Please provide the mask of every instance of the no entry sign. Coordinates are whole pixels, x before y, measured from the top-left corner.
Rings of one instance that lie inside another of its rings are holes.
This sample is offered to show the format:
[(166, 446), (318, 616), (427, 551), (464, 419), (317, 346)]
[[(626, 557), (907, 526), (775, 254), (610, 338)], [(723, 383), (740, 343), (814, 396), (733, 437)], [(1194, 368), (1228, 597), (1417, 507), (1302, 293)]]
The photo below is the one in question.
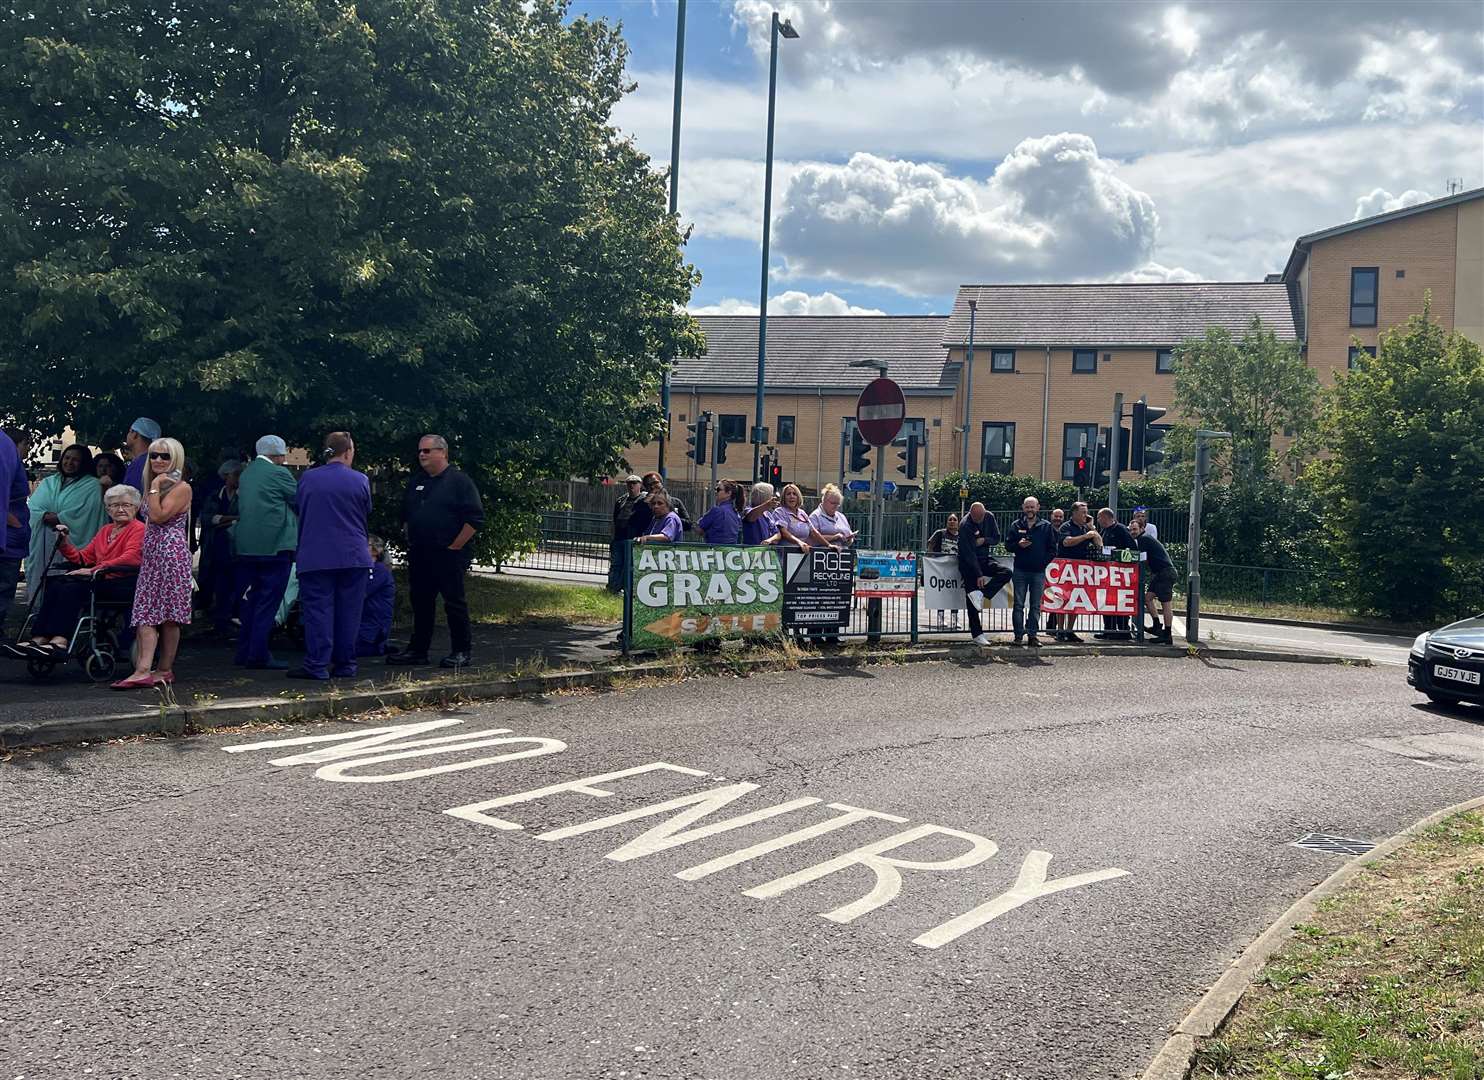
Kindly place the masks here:
[(863, 439), (870, 444), (878, 447), (890, 444), (897, 437), (905, 418), (905, 399), (901, 389), (894, 381), (881, 376), (868, 384), (861, 393), (857, 405), (857, 425)]

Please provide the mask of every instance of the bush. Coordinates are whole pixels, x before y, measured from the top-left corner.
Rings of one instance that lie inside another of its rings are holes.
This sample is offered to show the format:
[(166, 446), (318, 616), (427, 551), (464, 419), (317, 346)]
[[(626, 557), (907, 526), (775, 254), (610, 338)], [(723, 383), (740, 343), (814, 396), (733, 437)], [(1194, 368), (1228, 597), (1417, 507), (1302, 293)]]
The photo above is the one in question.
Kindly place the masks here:
[[(1079, 498), (1077, 487), (1067, 481), (1044, 481), (1032, 476), (989, 473), (969, 473), (968, 478), (969, 502), (980, 501), (991, 509), (1018, 508), (1025, 498), (1035, 496), (1047, 510), (1054, 507), (1067, 508)], [(1120, 482), (1120, 504), (1124, 506), (1176, 507), (1185, 506), (1189, 498), (1188, 487), (1182, 494), (1167, 476)], [(961, 472), (945, 474), (932, 488), (932, 508), (938, 511), (958, 510)], [(1089, 491), (1086, 500), (1094, 510), (1107, 503), (1107, 487)]]

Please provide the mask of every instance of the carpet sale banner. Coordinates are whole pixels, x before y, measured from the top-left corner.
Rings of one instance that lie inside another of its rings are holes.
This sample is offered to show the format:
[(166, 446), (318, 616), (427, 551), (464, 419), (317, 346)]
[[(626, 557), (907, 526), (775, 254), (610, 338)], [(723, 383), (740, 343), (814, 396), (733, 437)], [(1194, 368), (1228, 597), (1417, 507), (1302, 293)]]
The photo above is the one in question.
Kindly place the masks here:
[(771, 547), (725, 547), (702, 545), (633, 545), (631, 608), (628, 612), (631, 648), (648, 649), (675, 646), (704, 638), (776, 632), (782, 625), (783, 574), (777, 552)]
[(1088, 615), (1134, 615), (1138, 612), (1139, 563), (1131, 563), (1057, 559), (1048, 566), (1041, 608), (1045, 613)]

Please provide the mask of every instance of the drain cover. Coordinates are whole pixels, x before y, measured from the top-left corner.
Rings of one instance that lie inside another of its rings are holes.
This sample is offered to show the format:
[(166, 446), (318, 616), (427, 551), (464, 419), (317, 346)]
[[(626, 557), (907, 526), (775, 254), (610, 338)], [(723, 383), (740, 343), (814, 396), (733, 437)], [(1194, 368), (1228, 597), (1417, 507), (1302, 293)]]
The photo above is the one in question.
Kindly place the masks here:
[(1294, 841), (1289, 845), (1309, 850), (1324, 853), (1349, 856), (1360, 855), (1370, 851), (1375, 845), (1368, 841), (1350, 838), (1324, 833), (1308, 833)]

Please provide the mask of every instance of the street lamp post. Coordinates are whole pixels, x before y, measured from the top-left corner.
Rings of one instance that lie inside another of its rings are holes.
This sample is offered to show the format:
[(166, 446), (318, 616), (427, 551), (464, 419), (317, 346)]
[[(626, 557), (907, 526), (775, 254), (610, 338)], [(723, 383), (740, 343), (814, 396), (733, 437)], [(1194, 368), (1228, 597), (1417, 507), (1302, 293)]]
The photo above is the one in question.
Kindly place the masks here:
[(753, 455), (753, 478), (755, 482), (761, 479), (759, 472), (761, 447), (763, 441), (766, 352), (766, 328), (769, 280), (769, 255), (772, 178), (775, 120), (776, 75), (779, 37), (796, 40), (799, 35), (788, 20), (780, 20), (778, 12), (774, 11), (771, 19), (770, 66), (765, 168), (759, 325), (758, 364), (755, 410), (755, 422), (752, 433)]
[(969, 473), (970, 453), (969, 442), (970, 436), (973, 378), (974, 342), (977, 299), (968, 300), (970, 312), (970, 325), (966, 359), (965, 396), (962, 451), (962, 486), (966, 486)]
[[(678, 0), (677, 31), (674, 85), (671, 156), (669, 186), (669, 214), (676, 215), (678, 203), (678, 178), (686, 6), (686, 0)], [(658, 445), (658, 470), (662, 479), (667, 477), (666, 446), (670, 423), (671, 398), (670, 368), (667, 364), (662, 376), (661, 400), (664, 423)]]

